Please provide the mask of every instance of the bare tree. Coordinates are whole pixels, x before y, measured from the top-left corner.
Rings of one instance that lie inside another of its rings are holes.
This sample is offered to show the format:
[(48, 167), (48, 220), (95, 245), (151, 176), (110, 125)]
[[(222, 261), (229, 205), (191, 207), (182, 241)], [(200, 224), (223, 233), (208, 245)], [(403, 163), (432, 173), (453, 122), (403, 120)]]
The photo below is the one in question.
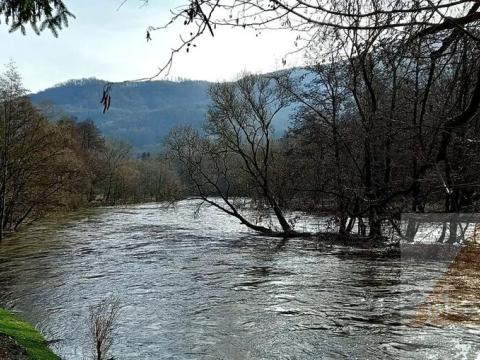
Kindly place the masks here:
[(115, 204), (116, 199), (115, 196), (116, 176), (119, 170), (121, 163), (127, 159), (131, 150), (131, 145), (123, 141), (118, 140), (114, 140), (106, 144), (104, 151), (105, 175), (105, 190), (104, 194), (105, 198), (105, 202)]
[[(286, 217), (280, 203), (280, 195), (274, 191), (274, 175), (273, 166), (275, 159), (275, 149), (276, 143), (273, 137), (273, 123), (276, 116), (288, 105), (288, 98), (281, 92), (272, 79), (248, 74), (234, 83), (217, 84), (211, 87), (212, 104), (209, 110), (205, 128), (206, 134), (202, 137), (197, 131), (190, 129), (177, 129), (170, 134), (168, 145), (175, 157), (183, 166), (185, 172), (194, 184), (197, 194), (207, 203), (237, 218), (244, 224), (250, 228), (263, 233), (284, 235), (298, 235)], [(281, 228), (280, 232), (253, 223), (240, 213), (234, 197), (240, 194), (250, 196), (257, 206), (272, 211)], [(208, 197), (211, 195), (221, 196), (221, 203)]]
[(97, 305), (90, 307), (90, 333), (93, 343), (94, 355), (96, 360), (101, 360), (114, 359), (108, 356), (114, 340), (113, 336), (114, 336), (113, 332), (116, 327), (121, 307), (119, 300), (112, 297), (110, 297), (100, 301)]
[(9, 65), (6, 72), (0, 78), (0, 89), (1, 153), (0, 168), (1, 172), (0, 185), (0, 240), (5, 230), (16, 230), (20, 224), (29, 218), (34, 218), (38, 212), (46, 211), (59, 203), (61, 193), (68, 190), (71, 185), (75, 182), (74, 178), (81, 172), (73, 158), (67, 156), (67, 142), (59, 132), (56, 126), (49, 123), (45, 117), (36, 110), (25, 96), (25, 91), (22, 87), (20, 76), (13, 65)]
[(2, 109), (1, 115), (2, 123), (2, 140), (1, 163), (2, 174), (1, 175), (1, 196), (2, 200), (0, 206), (0, 242), (2, 241), (4, 228), (6, 221), (7, 193), (9, 191), (7, 181), (9, 176), (10, 158), (10, 153), (12, 145), (12, 141), (16, 128), (18, 128), (18, 117), (20, 112), (19, 108), (26, 91), (22, 86), (20, 77), (16, 69), (14, 64), (9, 64), (4, 74), (0, 79), (0, 102)]

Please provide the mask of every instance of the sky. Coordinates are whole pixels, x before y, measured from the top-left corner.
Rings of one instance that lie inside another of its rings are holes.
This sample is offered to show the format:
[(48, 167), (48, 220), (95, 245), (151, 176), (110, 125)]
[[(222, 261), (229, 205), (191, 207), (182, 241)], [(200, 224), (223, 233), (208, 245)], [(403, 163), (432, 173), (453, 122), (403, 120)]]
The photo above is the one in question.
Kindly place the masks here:
[[(169, 58), (171, 49), (179, 44), (179, 36), (188, 34), (190, 30), (182, 24), (169, 29), (157, 31), (152, 34), (153, 41), (147, 42), (145, 38), (145, 31), (148, 25), (160, 26), (168, 21), (171, 9), (187, 0), (150, 0), (146, 7), (140, 0), (129, 0), (120, 7), (122, 0), (65, 0), (65, 4), (77, 19), (71, 19), (69, 27), (62, 30), (56, 39), (47, 29), (38, 37), (27, 25), (27, 36), (22, 35), (21, 32), (9, 33), (6, 24), (0, 24), (0, 64), (5, 64), (11, 61), (15, 62), (22, 76), (25, 88), (33, 92), (47, 88), (68, 80), (93, 77), (111, 81), (122, 81), (152, 76)], [(287, 31), (263, 32), (258, 38), (253, 30), (223, 28), (217, 30), (214, 38), (207, 34), (197, 41), (197, 46), (188, 53), (181, 53), (176, 56), (168, 79), (185, 78), (198, 80), (221, 81), (234, 79), (243, 72), (267, 72), (283, 69), (281, 58), (291, 50), (296, 35)], [(300, 65), (298, 59), (296, 63), (289, 62), (288, 66)]]

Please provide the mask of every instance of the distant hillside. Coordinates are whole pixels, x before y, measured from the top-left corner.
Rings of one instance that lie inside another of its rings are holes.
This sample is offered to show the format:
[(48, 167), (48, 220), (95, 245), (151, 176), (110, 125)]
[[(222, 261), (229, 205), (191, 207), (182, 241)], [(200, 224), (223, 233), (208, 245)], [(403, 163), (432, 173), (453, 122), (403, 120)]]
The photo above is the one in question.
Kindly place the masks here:
[[(107, 138), (119, 138), (128, 140), (138, 151), (149, 151), (154, 152), (160, 148), (163, 138), (167, 135), (171, 128), (177, 125), (190, 125), (199, 129), (204, 119), (209, 102), (208, 91), (210, 83), (203, 81), (185, 81), (181, 82), (163, 81), (155, 81), (122, 85), (115, 85), (112, 90), (112, 101), (110, 109), (106, 114), (102, 114), (102, 109), (100, 101), (104, 81), (96, 79), (84, 79), (70, 81), (31, 95), (31, 99), (35, 103), (49, 102), (67, 113), (76, 117), (81, 120), (91, 117)], [(288, 112), (280, 115), (276, 125), (277, 135), (282, 134), (288, 123)]]
[(32, 95), (31, 98), (34, 103), (50, 102), (67, 113), (76, 117), (80, 120), (91, 118), (107, 137), (126, 139), (139, 150), (145, 150), (154, 151), (165, 136), (174, 125), (189, 124), (195, 127), (199, 127), (204, 118), (208, 103), (208, 93), (209, 83), (200, 81), (188, 81), (182, 82), (158, 81), (114, 86), (112, 90), (112, 101), (110, 109), (106, 114), (102, 114), (100, 100), (103, 86), (105, 81), (94, 79), (85, 79), (81, 80), (72, 80)]

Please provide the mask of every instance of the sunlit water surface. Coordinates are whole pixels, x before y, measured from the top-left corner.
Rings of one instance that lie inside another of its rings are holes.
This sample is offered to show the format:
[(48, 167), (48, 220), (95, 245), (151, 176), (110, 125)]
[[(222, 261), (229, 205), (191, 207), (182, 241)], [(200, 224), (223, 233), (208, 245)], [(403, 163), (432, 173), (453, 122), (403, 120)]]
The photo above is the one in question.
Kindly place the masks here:
[[(412, 323), (418, 304), (425, 298), (445, 269), (444, 265), (429, 261), (413, 261), (385, 255), (379, 250), (323, 245), (314, 240), (291, 239), (286, 241), (256, 236), (246, 230), (236, 221), (209, 207), (194, 218), (195, 202), (185, 200), (172, 209), (153, 204), (93, 209), (63, 218), (38, 223), (5, 242), (0, 248), (0, 304), (16, 310), (38, 327), (52, 343), (53, 349), (65, 359), (86, 359), (91, 357), (88, 329), (89, 306), (112, 294), (123, 304), (112, 352), (116, 359), (445, 359), (476, 359), (480, 349), (480, 327), (474, 324), (448, 323), (441, 325)], [(325, 221), (308, 219), (298, 225), (301, 230), (321, 226)]]

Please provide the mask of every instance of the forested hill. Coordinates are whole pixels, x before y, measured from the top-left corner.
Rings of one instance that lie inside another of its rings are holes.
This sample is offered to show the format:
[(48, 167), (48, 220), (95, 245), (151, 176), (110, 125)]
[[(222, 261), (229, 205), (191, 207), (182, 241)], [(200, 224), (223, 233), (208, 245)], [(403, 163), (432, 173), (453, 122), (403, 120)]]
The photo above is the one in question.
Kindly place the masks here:
[[(120, 85), (115, 85), (112, 90), (112, 100), (110, 110), (104, 115), (100, 103), (104, 81), (96, 79), (83, 79), (70, 81), (31, 95), (33, 103), (49, 102), (70, 115), (77, 117), (79, 121), (91, 118), (101, 130), (105, 137), (125, 139), (131, 143), (137, 151), (147, 151), (154, 152), (160, 148), (160, 144), (171, 128), (177, 125), (191, 125), (199, 129), (205, 116), (209, 101), (208, 94), (210, 83), (203, 81), (184, 81), (180, 82), (166, 81), (157, 81)], [(281, 134), (287, 126), (288, 120), (288, 113), (280, 114), (276, 125), (277, 135)]]
[(114, 86), (112, 90), (112, 100), (110, 110), (103, 115), (100, 100), (105, 81), (94, 79), (70, 80), (69, 81), (32, 95), (31, 100), (37, 104), (47, 101), (51, 103), (68, 114), (77, 117), (80, 121), (90, 117), (108, 138), (118, 138), (127, 140), (138, 150), (154, 151), (163, 138), (174, 125), (189, 124), (195, 127), (199, 127), (204, 118), (208, 103), (208, 93), (209, 83), (202, 81), (186, 81), (182, 82), (158, 81)]

